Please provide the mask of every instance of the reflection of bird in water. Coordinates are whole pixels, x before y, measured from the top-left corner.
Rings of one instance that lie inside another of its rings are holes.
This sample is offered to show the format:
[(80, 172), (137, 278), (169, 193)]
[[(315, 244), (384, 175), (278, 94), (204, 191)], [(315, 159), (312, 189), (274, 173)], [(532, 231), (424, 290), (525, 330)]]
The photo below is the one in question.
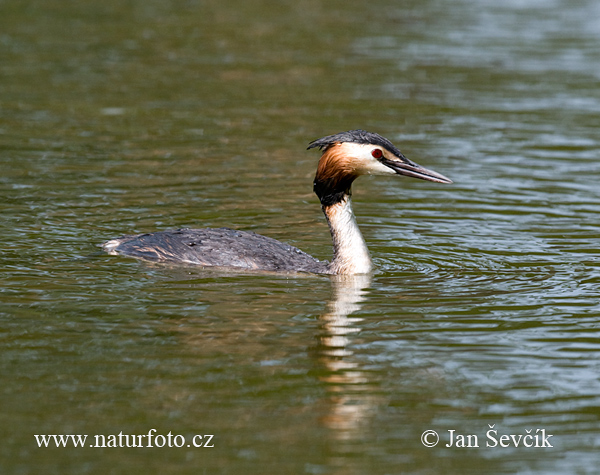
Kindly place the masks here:
[(358, 129), (321, 138), (310, 143), (308, 148), (319, 148), (322, 152), (314, 182), (314, 190), (319, 198), (332, 235), (334, 256), (331, 262), (320, 261), (292, 246), (258, 234), (224, 228), (184, 229), (121, 237), (107, 242), (102, 247), (111, 254), (120, 254), (151, 261), (182, 265), (212, 266), (278, 272), (302, 272), (326, 274), (363, 274), (371, 271), (372, 263), (364, 240), (356, 222), (351, 205), (351, 185), (356, 178), (362, 175), (402, 175), (440, 183), (451, 183), (450, 179), (438, 173), (420, 166), (409, 160), (387, 139), (377, 134)]
[(352, 358), (353, 353), (349, 347), (351, 343), (350, 335), (359, 333), (361, 329), (358, 325), (363, 319), (349, 316), (354, 312), (359, 311), (367, 297), (370, 280), (370, 275), (332, 276), (333, 295), (325, 314), (320, 317), (323, 331), (319, 338), (318, 356), (326, 371), (319, 379), (326, 384), (330, 396), (327, 413), (322, 418), (325, 425), (332, 430), (337, 440), (355, 440), (361, 433), (361, 428), (371, 417), (373, 411), (377, 404), (377, 397), (368, 389), (369, 381), (367, 373), (363, 371), (359, 362)]

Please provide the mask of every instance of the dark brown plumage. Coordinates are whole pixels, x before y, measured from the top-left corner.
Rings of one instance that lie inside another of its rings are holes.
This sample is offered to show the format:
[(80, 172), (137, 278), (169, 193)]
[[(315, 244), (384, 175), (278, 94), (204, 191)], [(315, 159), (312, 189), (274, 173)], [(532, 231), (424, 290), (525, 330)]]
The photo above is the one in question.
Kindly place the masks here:
[[(318, 260), (295, 247), (265, 236), (250, 232), (233, 230), (228, 228), (206, 228), (197, 230), (183, 229), (146, 234), (125, 236), (118, 239), (114, 252), (149, 261), (165, 263), (174, 263), (212, 267), (235, 267), (250, 270), (258, 270), (278, 272), (290, 271), (316, 273), (328, 273), (328, 262)], [(110, 252), (109, 243), (114, 241), (109, 241), (104, 248)]]

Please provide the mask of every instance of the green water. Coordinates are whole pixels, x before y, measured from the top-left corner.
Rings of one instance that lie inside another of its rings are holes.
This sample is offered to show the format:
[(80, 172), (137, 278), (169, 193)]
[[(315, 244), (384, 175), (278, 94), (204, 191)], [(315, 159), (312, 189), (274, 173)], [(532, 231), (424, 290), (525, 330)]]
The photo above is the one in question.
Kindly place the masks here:
[[(9, 474), (154, 473), (458, 474), (471, 473), (597, 473), (600, 438), (600, 222), (600, 47), (600, 8), (596, 2), (456, 0), (348, 2), (132, 1), (0, 1), (0, 427), (0, 472)], [(380, 177), (359, 179), (354, 186), (355, 211), (378, 269), (370, 279), (247, 275), (155, 266), (100, 252), (99, 243), (123, 234), (186, 227), (225, 226), (254, 231), (294, 244), (319, 258), (330, 258), (330, 238), (311, 184), (319, 153), (304, 150), (310, 139), (360, 127), (389, 137), (410, 159), (453, 178), (453, 185)], [(96, 435), (145, 435), (186, 437), (183, 447), (92, 447)], [(551, 434), (550, 447), (486, 447), (490, 425), (498, 435)], [(38, 447), (35, 434), (87, 434), (85, 447)], [(440, 444), (425, 448), (420, 437), (427, 429), (439, 432)], [(469, 447), (446, 447), (456, 435), (476, 435)], [(210, 434), (212, 447), (193, 447), (193, 436)]]

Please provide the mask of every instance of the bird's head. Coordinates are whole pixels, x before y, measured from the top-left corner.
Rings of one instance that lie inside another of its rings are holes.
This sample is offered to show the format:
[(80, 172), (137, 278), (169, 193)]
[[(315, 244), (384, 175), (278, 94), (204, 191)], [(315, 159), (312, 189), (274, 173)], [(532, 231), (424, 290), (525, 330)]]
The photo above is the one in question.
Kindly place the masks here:
[(421, 166), (408, 159), (387, 139), (378, 134), (360, 130), (353, 130), (324, 137), (311, 142), (307, 149), (319, 148), (323, 153), (319, 163), (314, 183), (314, 190), (325, 207), (343, 199), (343, 195), (349, 195), (352, 182), (360, 175), (395, 175), (406, 176), (441, 183), (453, 183), (450, 179), (434, 171)]

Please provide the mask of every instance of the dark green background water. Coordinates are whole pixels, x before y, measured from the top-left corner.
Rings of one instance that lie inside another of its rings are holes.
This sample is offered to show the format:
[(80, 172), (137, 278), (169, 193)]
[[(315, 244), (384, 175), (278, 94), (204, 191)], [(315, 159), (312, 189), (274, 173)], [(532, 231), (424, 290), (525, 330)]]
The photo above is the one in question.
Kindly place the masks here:
[[(0, 300), (0, 472), (14, 474), (45, 473), (287, 473), (332, 474), (596, 473), (600, 457), (600, 244), (600, 3), (593, 1), (542, 0), (288, 1), (4, 1), (0, 1)], [(378, 269), (372, 279), (338, 282), (326, 278), (227, 274), (198, 270), (154, 267), (100, 252), (97, 244), (122, 234), (182, 227), (227, 226), (262, 233), (293, 244), (322, 259), (330, 256), (329, 235), (311, 184), (319, 154), (303, 150), (311, 139), (358, 127), (378, 132), (396, 142), (407, 156), (456, 180), (448, 186), (407, 179), (363, 178), (354, 185), (355, 210)], [(34, 434), (146, 434), (153, 428), (160, 434), (214, 434), (214, 448), (38, 448)], [(545, 429), (553, 448), (486, 448), (488, 423), (502, 435)], [(446, 447), (448, 432), (479, 435), (479, 448)], [(421, 433), (438, 430), (442, 442), (432, 449), (422, 446)]]

